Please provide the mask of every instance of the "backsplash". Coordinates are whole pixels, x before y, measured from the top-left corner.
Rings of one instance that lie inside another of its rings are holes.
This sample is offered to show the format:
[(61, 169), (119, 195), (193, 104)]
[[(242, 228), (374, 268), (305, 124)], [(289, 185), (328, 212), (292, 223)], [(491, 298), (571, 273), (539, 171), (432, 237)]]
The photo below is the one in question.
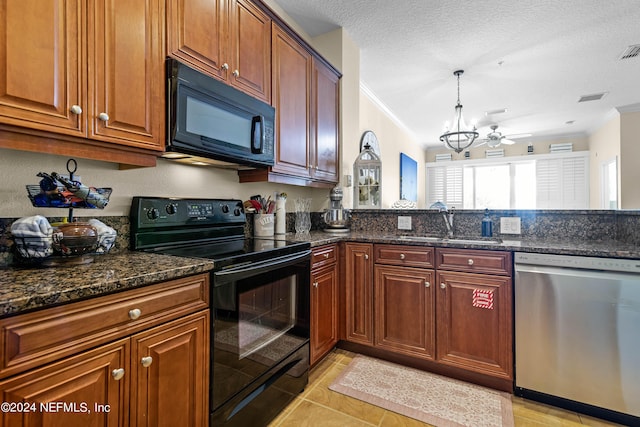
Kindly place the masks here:
[[(619, 241), (625, 243), (640, 244), (640, 211), (554, 210), (494, 210), (489, 212), (493, 223), (493, 235), (507, 240), (530, 239), (560, 240), (565, 239), (595, 241)], [(442, 237), (446, 235), (445, 221), (441, 213), (431, 210), (356, 210), (352, 212), (351, 230), (359, 232), (379, 232), (387, 234), (402, 234), (431, 235)], [(481, 237), (481, 227), (484, 210), (459, 210), (454, 213), (453, 227), (454, 235), (462, 237)], [(500, 217), (521, 217), (521, 235), (502, 234), (500, 230)], [(398, 230), (398, 216), (411, 216), (412, 230)]]
[[(587, 210), (583, 211), (525, 210), (490, 210), (490, 217), (493, 221), (494, 237), (499, 237), (505, 240), (543, 240), (616, 241), (627, 244), (640, 244), (640, 211), (603, 211)], [(377, 233), (385, 235), (399, 235), (403, 234), (445, 236), (446, 232), (445, 223), (441, 213), (431, 210), (352, 210), (351, 230), (355, 232)], [(454, 235), (461, 237), (480, 237), (484, 210), (459, 210), (454, 213)], [(110, 253), (119, 253), (129, 250), (130, 224), (128, 216), (102, 216), (97, 218), (117, 231), (118, 236)], [(9, 254), (7, 245), (10, 226), (18, 218), (0, 218), (0, 265), (6, 264)], [(521, 235), (500, 234), (500, 217), (517, 217), (521, 218)], [(312, 230), (323, 229), (323, 215), (320, 211), (311, 213)], [(412, 230), (398, 230), (398, 216), (411, 216)], [(295, 232), (295, 213), (287, 212), (286, 229), (289, 233)], [(248, 215), (244, 233), (250, 237), (253, 233), (252, 215)], [(49, 217), (49, 223), (58, 222), (63, 219), (59, 217)]]

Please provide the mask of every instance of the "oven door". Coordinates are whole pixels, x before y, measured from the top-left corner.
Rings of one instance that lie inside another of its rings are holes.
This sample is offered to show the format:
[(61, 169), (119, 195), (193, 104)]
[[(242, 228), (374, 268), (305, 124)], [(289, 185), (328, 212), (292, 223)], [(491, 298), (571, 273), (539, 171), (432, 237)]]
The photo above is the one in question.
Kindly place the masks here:
[[(310, 250), (248, 265), (237, 266), (213, 273), (213, 287), (212, 304), (214, 324), (212, 331), (212, 353), (211, 410), (214, 411), (239, 393), (268, 381), (265, 377), (272, 368), (307, 344), (309, 340), (309, 309)], [(308, 355), (304, 375), (308, 369)]]

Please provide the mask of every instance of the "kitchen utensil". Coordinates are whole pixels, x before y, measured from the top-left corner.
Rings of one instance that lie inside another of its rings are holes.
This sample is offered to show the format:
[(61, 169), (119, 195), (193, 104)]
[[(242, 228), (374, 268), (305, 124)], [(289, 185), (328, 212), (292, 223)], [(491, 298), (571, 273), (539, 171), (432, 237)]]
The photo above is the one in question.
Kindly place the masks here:
[(95, 251), (98, 245), (98, 233), (95, 227), (85, 222), (72, 222), (70, 223), (61, 224), (54, 228), (52, 238), (54, 251), (66, 256), (72, 256), (81, 255)]

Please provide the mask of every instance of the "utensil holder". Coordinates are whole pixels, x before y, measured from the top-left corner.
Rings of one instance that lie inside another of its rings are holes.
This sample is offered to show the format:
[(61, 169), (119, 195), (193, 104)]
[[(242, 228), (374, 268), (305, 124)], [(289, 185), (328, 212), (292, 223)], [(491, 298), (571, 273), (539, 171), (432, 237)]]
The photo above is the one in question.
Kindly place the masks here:
[(274, 237), (274, 214), (254, 214), (254, 237)]

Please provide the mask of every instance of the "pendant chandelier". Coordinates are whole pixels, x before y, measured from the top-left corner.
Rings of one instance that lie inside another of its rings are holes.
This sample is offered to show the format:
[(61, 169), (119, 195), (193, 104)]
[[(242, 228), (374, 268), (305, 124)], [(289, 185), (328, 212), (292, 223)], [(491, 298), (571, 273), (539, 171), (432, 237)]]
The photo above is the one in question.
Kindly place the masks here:
[(474, 124), (470, 127), (468, 127), (465, 122), (462, 115), (462, 106), (460, 102), (460, 75), (465, 72), (462, 70), (458, 70), (453, 73), (457, 78), (458, 96), (452, 127), (449, 127), (448, 122), (445, 126), (445, 133), (441, 135), (439, 139), (449, 148), (459, 153), (470, 147), (479, 135)]

